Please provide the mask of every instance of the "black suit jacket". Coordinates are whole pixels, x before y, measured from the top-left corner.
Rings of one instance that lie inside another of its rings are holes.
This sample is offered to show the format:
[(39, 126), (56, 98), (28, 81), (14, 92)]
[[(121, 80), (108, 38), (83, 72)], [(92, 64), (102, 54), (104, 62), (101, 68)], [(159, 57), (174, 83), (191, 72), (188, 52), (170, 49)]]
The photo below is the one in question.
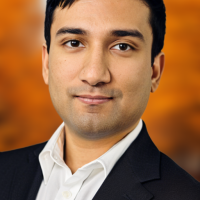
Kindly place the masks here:
[[(165, 155), (163, 153), (159, 152), (151, 140), (147, 132), (145, 125), (143, 125), (143, 128), (140, 134), (118, 161), (92, 200), (148, 200), (152, 199), (159, 200), (200, 200), (200, 184)], [(0, 200), (35, 200), (37, 194), (41, 184), (43, 177), (38, 158), (39, 154), (44, 147), (46, 143), (8, 152), (0, 153)]]

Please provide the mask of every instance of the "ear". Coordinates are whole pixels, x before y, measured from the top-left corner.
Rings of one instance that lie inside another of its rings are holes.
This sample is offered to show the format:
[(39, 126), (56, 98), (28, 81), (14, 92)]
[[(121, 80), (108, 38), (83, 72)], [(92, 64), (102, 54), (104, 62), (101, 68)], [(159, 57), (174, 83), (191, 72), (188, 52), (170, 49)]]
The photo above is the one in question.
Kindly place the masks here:
[(46, 44), (43, 44), (42, 49), (42, 73), (44, 81), (48, 86), (49, 69), (49, 55), (47, 51), (47, 47)]
[(155, 57), (154, 62), (152, 68), (152, 75), (151, 80), (152, 84), (151, 87), (151, 91), (152, 93), (155, 92), (158, 87), (158, 86), (160, 82), (161, 76), (163, 72), (165, 60), (165, 56), (163, 52), (160, 53)]

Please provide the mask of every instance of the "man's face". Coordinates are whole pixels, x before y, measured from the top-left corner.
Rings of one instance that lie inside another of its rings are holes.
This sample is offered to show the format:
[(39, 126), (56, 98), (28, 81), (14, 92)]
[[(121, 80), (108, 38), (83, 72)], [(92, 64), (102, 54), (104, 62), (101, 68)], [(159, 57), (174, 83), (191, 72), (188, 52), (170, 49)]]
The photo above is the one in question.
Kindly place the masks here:
[(44, 45), (43, 49), (43, 74), (45, 82), (49, 85), (50, 94), (54, 105), (58, 113), (65, 123), (66, 130), (71, 132), (81, 137), (89, 139), (98, 139), (125, 132), (129, 132), (136, 126), (146, 107), (151, 89), (153, 92), (157, 87), (162, 69), (162, 54), (156, 57), (153, 68), (151, 65), (151, 53), (153, 38), (152, 31), (149, 21), (150, 11), (148, 7), (140, 1), (136, 0), (111, 0), (107, 1), (103, 0), (78, 0), (69, 8), (57, 8), (54, 14), (54, 18), (51, 29), (51, 43), (49, 55)]

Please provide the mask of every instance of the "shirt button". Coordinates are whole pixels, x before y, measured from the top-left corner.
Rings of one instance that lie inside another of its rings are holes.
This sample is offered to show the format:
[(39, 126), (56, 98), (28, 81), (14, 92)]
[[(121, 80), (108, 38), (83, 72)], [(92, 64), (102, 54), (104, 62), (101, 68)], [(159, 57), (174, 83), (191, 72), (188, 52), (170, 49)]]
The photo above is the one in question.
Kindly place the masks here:
[(72, 197), (72, 193), (69, 191), (64, 191), (62, 194), (64, 198), (69, 199)]

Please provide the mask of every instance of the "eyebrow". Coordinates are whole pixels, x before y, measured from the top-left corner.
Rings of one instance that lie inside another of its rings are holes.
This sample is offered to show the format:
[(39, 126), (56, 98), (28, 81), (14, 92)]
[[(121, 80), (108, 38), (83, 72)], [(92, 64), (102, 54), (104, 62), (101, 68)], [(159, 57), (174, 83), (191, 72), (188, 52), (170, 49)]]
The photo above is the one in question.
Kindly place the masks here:
[[(111, 33), (112, 36), (121, 37), (132, 36), (130, 37), (138, 38), (144, 42), (145, 40), (144, 41), (144, 36), (137, 30), (115, 30), (111, 31)], [(56, 34), (56, 37), (61, 35), (68, 34), (85, 35), (87, 35), (87, 31), (84, 30), (79, 28), (72, 28), (64, 27), (60, 29), (59, 29)]]
[(56, 37), (61, 35), (69, 33), (70, 34), (85, 35), (86, 35), (86, 31), (82, 30), (84, 29), (74, 28), (70, 28), (64, 27), (60, 29), (59, 29), (56, 34)]
[(144, 41), (144, 36), (141, 34), (143, 33), (141, 33), (137, 30), (113, 30), (111, 33), (111, 35), (119, 37), (123, 37), (130, 36), (136, 38), (138, 38), (144, 42), (145, 40)]

